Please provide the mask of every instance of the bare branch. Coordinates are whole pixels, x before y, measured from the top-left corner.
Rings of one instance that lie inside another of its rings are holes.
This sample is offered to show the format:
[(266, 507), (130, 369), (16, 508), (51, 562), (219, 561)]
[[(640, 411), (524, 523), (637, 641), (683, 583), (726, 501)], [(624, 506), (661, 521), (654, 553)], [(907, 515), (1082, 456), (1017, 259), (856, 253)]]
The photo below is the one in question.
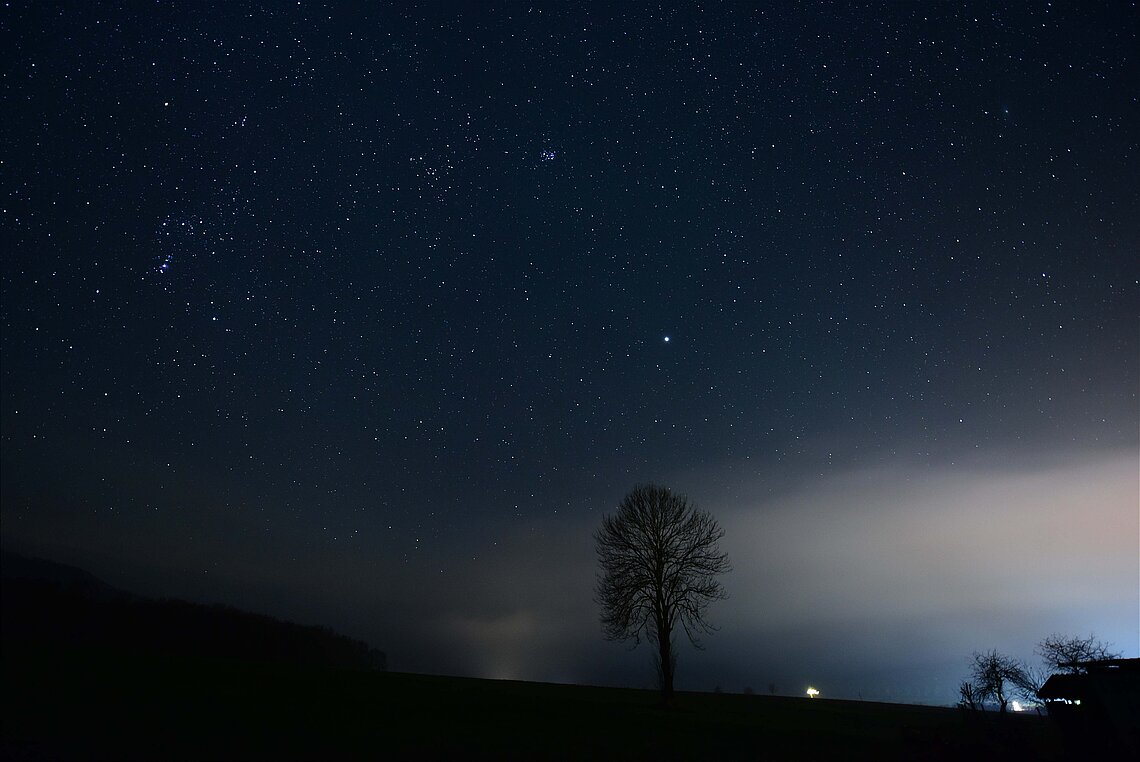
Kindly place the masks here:
[(1086, 671), (1082, 664), (1086, 662), (1120, 658), (1121, 653), (1111, 650), (1111, 644), (1100, 641), (1091, 632), (1088, 637), (1068, 636), (1055, 633), (1043, 639), (1037, 646), (1037, 652), (1041, 657), (1047, 668), (1053, 671), (1077, 674)]

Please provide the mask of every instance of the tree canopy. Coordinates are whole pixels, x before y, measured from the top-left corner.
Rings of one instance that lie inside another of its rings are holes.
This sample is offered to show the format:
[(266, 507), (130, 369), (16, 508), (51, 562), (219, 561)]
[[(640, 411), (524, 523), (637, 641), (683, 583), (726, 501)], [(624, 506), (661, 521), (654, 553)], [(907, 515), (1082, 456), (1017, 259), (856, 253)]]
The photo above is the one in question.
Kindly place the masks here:
[(1068, 636), (1055, 633), (1046, 637), (1038, 644), (1037, 651), (1048, 668), (1055, 671), (1075, 674), (1084, 671), (1083, 662), (1120, 658), (1120, 653), (1111, 650), (1111, 644), (1100, 641), (1091, 632), (1088, 637)]

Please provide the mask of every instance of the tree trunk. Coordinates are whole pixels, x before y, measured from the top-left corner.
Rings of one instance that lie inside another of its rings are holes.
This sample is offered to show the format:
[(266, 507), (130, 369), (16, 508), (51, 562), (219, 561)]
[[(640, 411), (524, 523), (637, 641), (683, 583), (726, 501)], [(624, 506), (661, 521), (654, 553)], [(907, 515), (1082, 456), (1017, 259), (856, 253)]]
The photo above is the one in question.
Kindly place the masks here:
[(662, 700), (665, 705), (671, 705), (673, 698), (673, 686), (674, 668), (671, 650), (671, 633), (666, 632), (658, 635)]

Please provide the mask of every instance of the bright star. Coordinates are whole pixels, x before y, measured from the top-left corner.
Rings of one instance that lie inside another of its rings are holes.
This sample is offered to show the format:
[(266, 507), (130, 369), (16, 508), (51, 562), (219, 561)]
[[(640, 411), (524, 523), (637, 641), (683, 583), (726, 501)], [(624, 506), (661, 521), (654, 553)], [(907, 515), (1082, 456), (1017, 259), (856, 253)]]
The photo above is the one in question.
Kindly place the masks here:
[(664, 341), (665, 343), (669, 343), (671, 339), (671, 337), (669, 336), (664, 336)]

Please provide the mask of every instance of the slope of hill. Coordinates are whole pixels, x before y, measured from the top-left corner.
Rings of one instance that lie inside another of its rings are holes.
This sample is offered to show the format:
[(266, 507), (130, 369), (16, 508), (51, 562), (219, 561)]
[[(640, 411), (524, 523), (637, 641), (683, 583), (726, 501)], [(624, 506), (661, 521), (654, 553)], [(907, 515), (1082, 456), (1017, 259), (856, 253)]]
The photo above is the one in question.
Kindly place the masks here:
[(29, 558), (6, 552), (1, 555), (0, 628), (5, 654), (17, 654), (26, 648), (66, 647), (174, 656), (217, 657), (259, 662), (320, 665), (362, 669), (384, 669), (386, 658), (382, 652), (325, 628), (299, 625), (225, 606), (196, 604), (178, 600), (152, 600), (114, 588), (81, 569), (41, 559)]

